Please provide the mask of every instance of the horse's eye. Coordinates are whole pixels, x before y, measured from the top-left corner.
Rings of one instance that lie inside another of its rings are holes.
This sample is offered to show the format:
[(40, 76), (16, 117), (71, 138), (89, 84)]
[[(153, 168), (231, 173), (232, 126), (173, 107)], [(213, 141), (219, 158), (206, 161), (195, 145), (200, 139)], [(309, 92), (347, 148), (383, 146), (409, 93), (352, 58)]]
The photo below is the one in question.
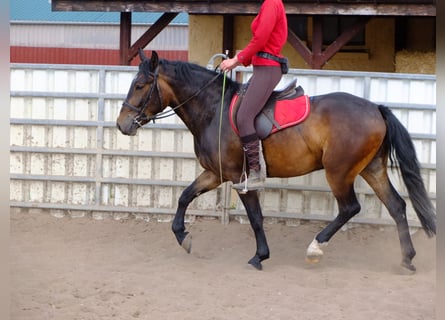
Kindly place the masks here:
[(138, 90), (140, 90), (144, 88), (145, 84), (141, 83), (136, 83), (135, 85), (135, 89)]

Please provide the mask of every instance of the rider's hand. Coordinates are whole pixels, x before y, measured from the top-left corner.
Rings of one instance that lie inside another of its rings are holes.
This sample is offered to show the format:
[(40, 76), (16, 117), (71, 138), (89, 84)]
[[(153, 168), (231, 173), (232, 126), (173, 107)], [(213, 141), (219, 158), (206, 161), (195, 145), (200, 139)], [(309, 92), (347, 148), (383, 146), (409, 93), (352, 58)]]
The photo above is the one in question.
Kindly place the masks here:
[(223, 60), (220, 65), (220, 69), (224, 72), (230, 71), (231, 70), (240, 64), (236, 57), (233, 58), (224, 60)]

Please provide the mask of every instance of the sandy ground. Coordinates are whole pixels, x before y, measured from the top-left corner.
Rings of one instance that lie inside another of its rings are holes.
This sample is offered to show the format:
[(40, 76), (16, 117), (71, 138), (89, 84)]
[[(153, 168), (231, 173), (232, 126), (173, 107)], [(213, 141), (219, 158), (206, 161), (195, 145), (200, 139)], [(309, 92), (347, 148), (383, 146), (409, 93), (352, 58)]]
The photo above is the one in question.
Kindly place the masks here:
[(11, 213), (10, 239), (11, 299), (11, 319), (55, 319), (59, 320), (94, 319), (295, 319), (413, 320), (435, 319), (436, 239), (428, 239), (423, 232), (416, 232), (412, 237), (418, 254), (414, 261), (418, 270), (415, 275), (403, 275), (399, 272), (400, 250), (395, 229), (364, 226), (338, 232), (326, 249), (324, 259), (317, 265), (307, 265), (304, 259), (306, 248), (321, 227), (320, 223), (303, 223), (295, 227), (279, 224), (266, 224), (265, 228), (271, 252), (271, 259), (264, 262), (262, 271), (256, 270), (246, 263), (255, 251), (255, 242), (249, 226), (235, 221), (225, 226), (217, 220), (198, 219), (188, 227), (193, 235), (192, 253), (188, 254), (177, 244), (168, 223), (130, 219), (117, 221), (112, 219), (97, 221), (90, 217), (78, 218), (57, 218), (45, 213), (17, 213)]

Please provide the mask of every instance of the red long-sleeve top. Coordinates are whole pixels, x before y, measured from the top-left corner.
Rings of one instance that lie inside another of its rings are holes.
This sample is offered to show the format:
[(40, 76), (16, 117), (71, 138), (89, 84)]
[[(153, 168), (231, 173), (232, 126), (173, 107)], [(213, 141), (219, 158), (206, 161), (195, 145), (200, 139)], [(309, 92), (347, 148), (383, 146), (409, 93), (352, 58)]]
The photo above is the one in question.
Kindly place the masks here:
[(246, 47), (242, 51), (237, 54), (237, 60), (245, 66), (251, 65), (279, 65), (279, 63), (272, 60), (259, 57), (255, 55), (257, 52), (262, 51), (269, 53), (276, 56), (281, 56), (281, 52), (282, 48), (286, 42), (288, 33), (287, 28), (287, 18), (282, 0), (265, 0), (261, 6), (258, 14), (253, 21), (251, 25), (252, 34), (253, 34), (252, 38)]

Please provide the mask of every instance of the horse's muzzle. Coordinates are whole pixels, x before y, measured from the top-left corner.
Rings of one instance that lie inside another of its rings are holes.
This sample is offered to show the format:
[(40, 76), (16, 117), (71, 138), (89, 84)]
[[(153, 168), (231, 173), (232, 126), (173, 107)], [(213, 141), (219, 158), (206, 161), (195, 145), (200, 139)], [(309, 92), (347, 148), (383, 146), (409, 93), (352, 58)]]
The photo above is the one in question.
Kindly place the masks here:
[(134, 118), (132, 117), (127, 116), (122, 119), (119, 116), (116, 122), (116, 125), (120, 132), (125, 135), (132, 136), (136, 135), (138, 127), (140, 126), (138, 124), (134, 122)]

